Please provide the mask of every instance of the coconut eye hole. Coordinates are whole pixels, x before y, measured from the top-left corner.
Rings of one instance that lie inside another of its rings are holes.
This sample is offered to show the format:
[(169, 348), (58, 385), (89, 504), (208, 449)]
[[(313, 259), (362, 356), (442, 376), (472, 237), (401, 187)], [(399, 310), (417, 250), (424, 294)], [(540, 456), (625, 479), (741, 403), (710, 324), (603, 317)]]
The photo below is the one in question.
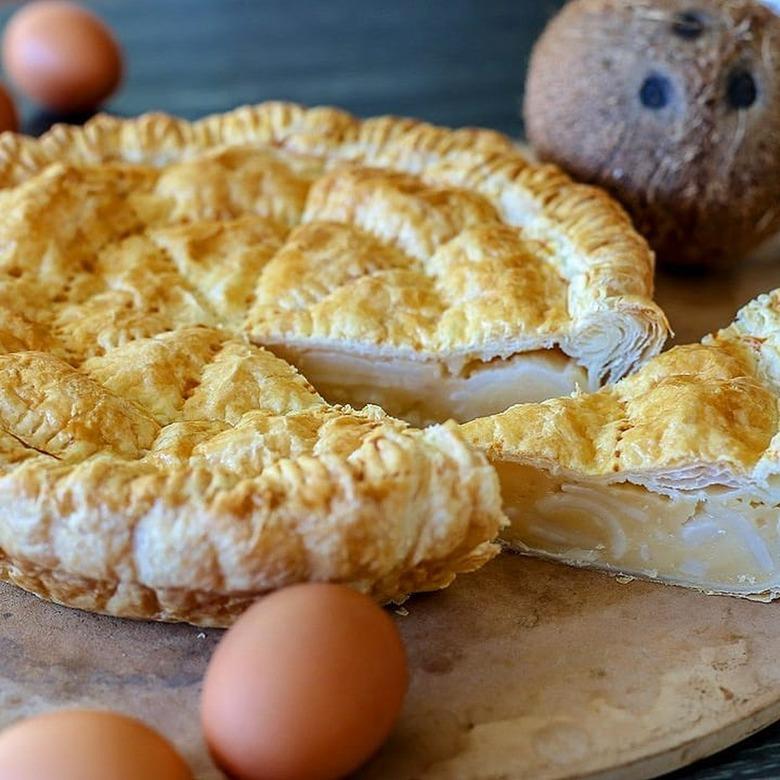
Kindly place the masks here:
[(692, 10), (678, 13), (674, 16), (672, 24), (672, 32), (679, 37), (688, 40), (694, 40), (701, 36), (705, 29), (705, 24), (704, 19), (699, 12)]
[(664, 108), (670, 103), (672, 95), (672, 86), (669, 79), (658, 74), (651, 74), (646, 77), (641, 86), (639, 92), (639, 99), (642, 105), (647, 108), (653, 110), (659, 110)]
[(734, 109), (740, 110), (749, 108), (756, 102), (758, 95), (758, 89), (754, 78), (748, 70), (744, 69), (736, 69), (730, 75), (728, 79), (726, 96), (728, 104)]

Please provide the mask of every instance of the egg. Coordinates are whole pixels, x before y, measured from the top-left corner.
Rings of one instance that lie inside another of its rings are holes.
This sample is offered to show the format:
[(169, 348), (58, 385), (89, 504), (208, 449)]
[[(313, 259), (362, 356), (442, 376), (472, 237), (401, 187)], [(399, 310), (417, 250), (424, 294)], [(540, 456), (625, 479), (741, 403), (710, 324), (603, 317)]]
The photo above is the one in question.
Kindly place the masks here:
[(139, 721), (117, 713), (93, 710), (61, 710), (34, 717), (12, 726), (0, 733), (0, 780), (138, 780), (192, 780), (192, 774), (175, 749), (159, 734)]
[(388, 737), (402, 706), (408, 678), (404, 647), (392, 618), (367, 597), (339, 584), (307, 584), (288, 587), (260, 600), (243, 615), (221, 640), (207, 668), (201, 703), (201, 719), (207, 743), (216, 762), (236, 780), (331, 780), (342, 777), (362, 765)]
[(122, 65), (119, 47), (108, 28), (95, 16), (75, 3), (64, 0), (39, 0), (25, 5), (12, 16), (5, 29), (2, 42), (3, 54), (3, 66), (12, 83), (30, 98), (48, 109), (64, 113), (82, 111), (96, 107), (114, 91), (121, 80)]
[(0, 132), (11, 131), (17, 131), (19, 127), (19, 119), (15, 103), (5, 88), (0, 84)]

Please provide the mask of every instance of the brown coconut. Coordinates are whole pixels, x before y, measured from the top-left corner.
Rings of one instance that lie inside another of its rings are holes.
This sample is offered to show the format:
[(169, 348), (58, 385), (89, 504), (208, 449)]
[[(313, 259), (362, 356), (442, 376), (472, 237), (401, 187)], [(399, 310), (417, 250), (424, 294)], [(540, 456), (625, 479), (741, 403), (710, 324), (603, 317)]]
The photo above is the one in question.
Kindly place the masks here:
[(605, 186), (626, 205), (640, 230), (649, 238), (662, 262), (679, 266), (731, 264), (780, 228), (780, 19), (767, 5), (751, 0), (573, 0), (552, 20), (533, 51), (526, 89), (524, 115), (528, 138), (541, 158), (555, 162), (580, 179)]

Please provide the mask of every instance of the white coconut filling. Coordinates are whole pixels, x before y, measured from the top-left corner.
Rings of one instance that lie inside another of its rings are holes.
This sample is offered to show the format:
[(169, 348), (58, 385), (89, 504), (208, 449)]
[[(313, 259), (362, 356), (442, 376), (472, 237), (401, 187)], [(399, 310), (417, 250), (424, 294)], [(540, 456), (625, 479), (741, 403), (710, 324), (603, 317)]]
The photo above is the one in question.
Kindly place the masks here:
[(571, 482), (523, 464), (507, 462), (495, 464), (501, 481), (505, 510), (512, 524), (503, 534), (505, 541), (516, 550), (551, 557), (572, 564), (698, 587), (707, 591), (747, 595), (780, 592), (780, 509), (742, 491), (712, 486), (691, 494), (667, 496), (630, 483)]
[(329, 403), (348, 404), (356, 408), (369, 404), (379, 405), (389, 414), (419, 426), (452, 419), (460, 423), (502, 412), (516, 403), (537, 402), (553, 397), (568, 395), (578, 388), (587, 389), (589, 384), (587, 371), (557, 349), (520, 353), (505, 359), (497, 358), (488, 362), (472, 361), (454, 374), (442, 362), (366, 356), (324, 350), (279, 348), (273, 347), (274, 352), (295, 365)]

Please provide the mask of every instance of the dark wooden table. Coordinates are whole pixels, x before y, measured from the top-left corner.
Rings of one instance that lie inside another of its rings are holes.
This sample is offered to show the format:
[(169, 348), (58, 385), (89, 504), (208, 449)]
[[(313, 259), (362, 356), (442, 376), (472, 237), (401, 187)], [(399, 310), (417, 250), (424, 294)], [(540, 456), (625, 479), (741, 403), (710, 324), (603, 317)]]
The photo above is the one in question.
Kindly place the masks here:
[[(127, 76), (122, 89), (106, 108), (127, 116), (158, 109), (191, 118), (267, 99), (289, 99), (311, 104), (334, 104), (362, 115), (388, 113), (412, 115), (447, 125), (486, 125), (518, 136), (522, 131), (519, 112), (525, 70), (531, 46), (549, 16), (564, 3), (557, 0), (259, 0), (108, 0), (88, 3), (112, 24), (126, 52)], [(773, 726), (735, 747), (668, 777), (678, 780), (708, 780), (780, 778), (780, 725)], [(59, 118), (45, 115), (23, 102), (24, 130), (35, 134)], [(0, 10), (2, 24), (16, 4), (6, 2)]]

